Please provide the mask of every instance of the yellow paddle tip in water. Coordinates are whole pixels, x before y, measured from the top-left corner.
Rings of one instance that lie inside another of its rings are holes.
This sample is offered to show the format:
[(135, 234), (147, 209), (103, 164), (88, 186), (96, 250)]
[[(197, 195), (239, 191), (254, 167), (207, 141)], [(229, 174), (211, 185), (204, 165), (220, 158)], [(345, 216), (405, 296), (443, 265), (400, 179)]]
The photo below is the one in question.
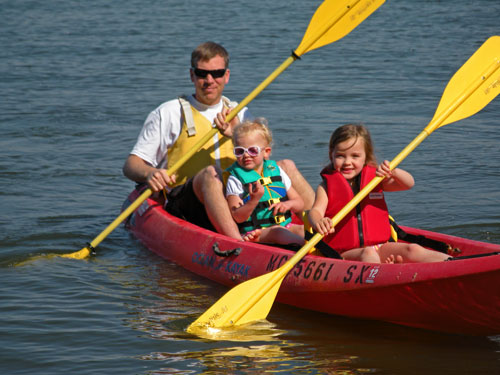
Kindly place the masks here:
[(272, 323), (265, 319), (261, 319), (244, 324), (235, 326), (221, 327), (214, 327), (207, 325), (190, 325), (187, 330), (188, 333), (198, 336), (199, 338), (218, 341), (237, 341), (241, 342), (260, 341), (276, 341), (285, 331), (277, 328), (276, 324)]
[(85, 247), (77, 252), (72, 253), (68, 254), (58, 254), (54, 253), (44, 254), (33, 256), (28, 259), (14, 264), (15, 267), (23, 266), (36, 261), (43, 259), (47, 260), (57, 258), (67, 258), (81, 260), (88, 258), (92, 253), (88, 247)]
[(85, 247), (80, 250), (80, 251), (68, 254), (57, 255), (60, 257), (66, 258), (79, 259), (79, 260), (84, 259), (90, 256), (91, 252), (89, 248), (87, 247)]

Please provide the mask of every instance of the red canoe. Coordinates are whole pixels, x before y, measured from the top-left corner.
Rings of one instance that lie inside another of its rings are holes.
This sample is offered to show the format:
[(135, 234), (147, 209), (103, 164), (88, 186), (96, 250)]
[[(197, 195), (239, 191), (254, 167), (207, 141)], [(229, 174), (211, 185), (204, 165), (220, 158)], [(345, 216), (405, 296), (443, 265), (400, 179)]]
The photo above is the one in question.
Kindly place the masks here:
[[(277, 296), (277, 301), (305, 309), (356, 318), (379, 320), (407, 326), (445, 332), (474, 335), (500, 335), (500, 246), (412, 228), (402, 227), (407, 232), (445, 242), (463, 251), (457, 260), (435, 263), (395, 264), (376, 264), (341, 260), (312, 255), (304, 257), (285, 278)], [(168, 214), (154, 199), (147, 199), (130, 217), (126, 224), (127, 228), (152, 251), (192, 272), (229, 287), (276, 269), (294, 255), (292, 251), (265, 245), (240, 241), (206, 230)], [(139, 194), (134, 190), (124, 205), (135, 200)]]

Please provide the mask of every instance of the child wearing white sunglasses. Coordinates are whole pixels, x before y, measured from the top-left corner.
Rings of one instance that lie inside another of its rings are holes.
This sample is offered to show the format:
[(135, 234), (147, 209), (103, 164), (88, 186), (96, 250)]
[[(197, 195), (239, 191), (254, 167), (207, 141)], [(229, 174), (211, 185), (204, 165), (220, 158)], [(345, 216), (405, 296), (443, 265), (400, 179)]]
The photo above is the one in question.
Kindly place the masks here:
[(304, 244), (304, 234), (302, 225), (295, 225), (291, 223), (291, 212), (301, 213), (304, 207), (304, 201), (291, 185), (290, 179), (274, 160), (269, 160), (272, 148), (272, 135), (265, 119), (261, 118), (253, 121), (247, 121), (235, 127), (233, 133), (234, 153), (237, 159), (235, 163), (225, 171), (229, 173), (226, 186), (226, 198), (232, 215), (238, 225), (244, 239), (248, 241), (281, 244)]

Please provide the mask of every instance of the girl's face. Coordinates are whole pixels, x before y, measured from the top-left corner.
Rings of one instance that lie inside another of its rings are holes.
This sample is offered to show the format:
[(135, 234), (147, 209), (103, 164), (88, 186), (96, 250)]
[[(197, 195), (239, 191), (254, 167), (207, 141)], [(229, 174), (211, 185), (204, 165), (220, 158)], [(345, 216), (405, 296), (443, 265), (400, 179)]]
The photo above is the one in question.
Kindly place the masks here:
[(271, 147), (267, 143), (265, 139), (258, 133), (250, 133), (238, 137), (235, 141), (235, 147), (242, 147), (246, 149), (252, 148), (253, 146), (257, 146), (260, 148), (260, 152), (255, 156), (250, 155), (246, 150), (242, 156), (237, 157), (237, 161), (239, 165), (243, 168), (247, 170), (255, 170), (261, 174), (264, 160), (270, 156), (271, 151)]
[(365, 165), (366, 160), (366, 156), (364, 140), (358, 137), (354, 143), (355, 138), (352, 138), (339, 143), (333, 150), (330, 156), (334, 169), (339, 172), (350, 182), (360, 173)]

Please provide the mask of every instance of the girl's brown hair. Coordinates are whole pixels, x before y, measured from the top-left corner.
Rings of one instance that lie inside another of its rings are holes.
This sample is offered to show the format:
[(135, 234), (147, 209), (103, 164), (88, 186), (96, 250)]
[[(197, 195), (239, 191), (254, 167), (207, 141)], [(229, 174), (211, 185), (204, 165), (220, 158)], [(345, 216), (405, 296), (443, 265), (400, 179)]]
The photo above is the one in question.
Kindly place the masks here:
[[(351, 139), (353, 140), (352, 144), (353, 146), (356, 142), (358, 138), (363, 139), (364, 143), (364, 147), (366, 156), (365, 165), (377, 166), (376, 159), (374, 152), (374, 149), (370, 134), (368, 130), (365, 126), (358, 124), (348, 124), (341, 126), (334, 131), (330, 139), (329, 148), (329, 156), (331, 160), (332, 153), (338, 144)], [(330, 160), (330, 167), (333, 167), (333, 162), (334, 161)]]

